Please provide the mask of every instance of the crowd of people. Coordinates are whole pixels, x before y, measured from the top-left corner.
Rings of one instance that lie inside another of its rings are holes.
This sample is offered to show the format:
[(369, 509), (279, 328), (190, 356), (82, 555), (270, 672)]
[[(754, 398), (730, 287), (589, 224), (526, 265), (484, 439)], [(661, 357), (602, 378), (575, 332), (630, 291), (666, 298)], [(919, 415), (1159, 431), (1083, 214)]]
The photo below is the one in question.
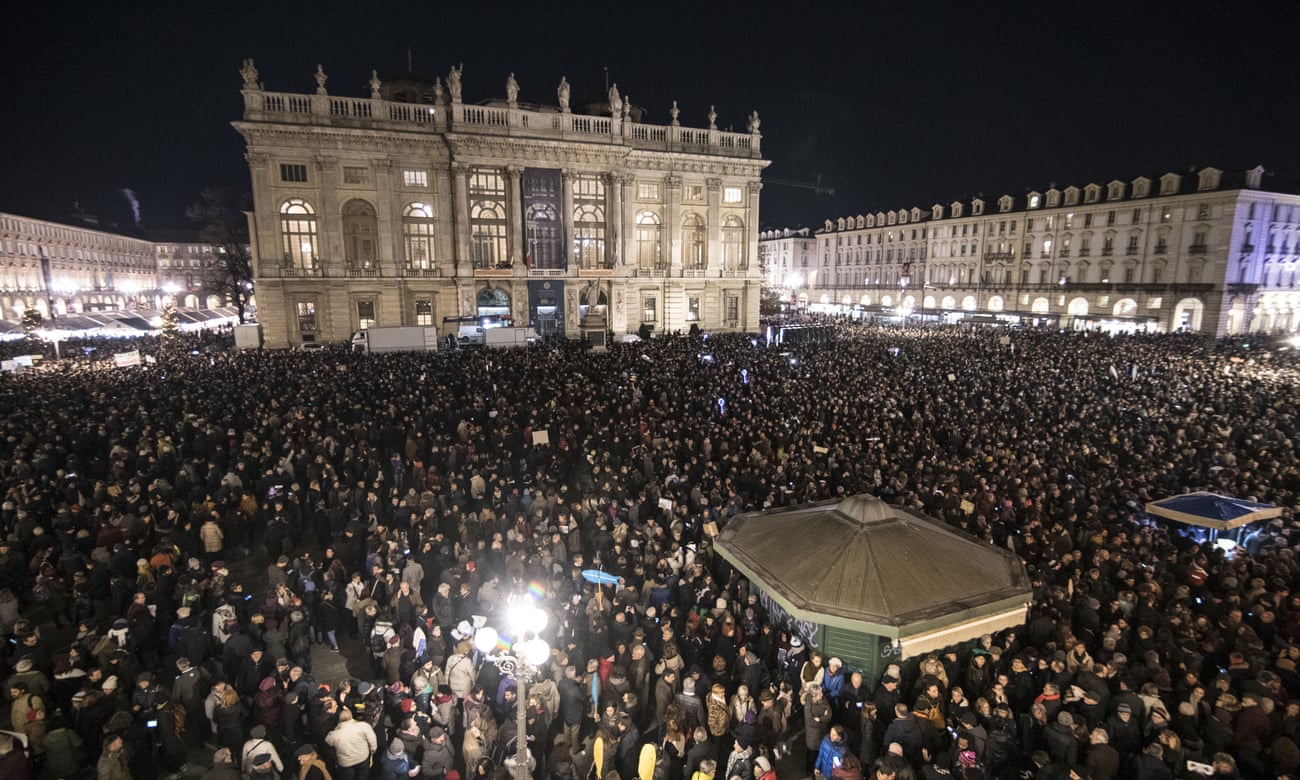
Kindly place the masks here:
[[(596, 352), (565, 344), (441, 355), (159, 350), (156, 364), (118, 370), (56, 367), (0, 379), (0, 659), (10, 730), (0, 734), (0, 777), (407, 778), (654, 778), (661, 780), (1004, 778), (1293, 778), (1300, 767), (1299, 481), (1294, 403), (1300, 356), (1276, 341), (1216, 342), (1195, 336), (892, 329), (843, 323), (834, 342), (770, 349), (745, 336), (666, 337)], [(890, 665), (871, 679), (767, 615), (760, 591), (712, 551), (712, 532), (738, 513), (859, 493), (914, 507), (1022, 556), (1036, 591), (1024, 626)], [(1234, 550), (1148, 520), (1144, 502), (1198, 487), (1279, 504), (1284, 518), (1250, 532)], [(548, 610), (549, 660), (514, 673), (525, 678), (521, 720), (516, 677), (476, 646), (474, 635), (525, 602)], [(323, 679), (312, 664), (339, 648), (360, 650), (366, 667), (347, 679)], [(581, 574), (593, 568), (618, 580), (601, 587)]]

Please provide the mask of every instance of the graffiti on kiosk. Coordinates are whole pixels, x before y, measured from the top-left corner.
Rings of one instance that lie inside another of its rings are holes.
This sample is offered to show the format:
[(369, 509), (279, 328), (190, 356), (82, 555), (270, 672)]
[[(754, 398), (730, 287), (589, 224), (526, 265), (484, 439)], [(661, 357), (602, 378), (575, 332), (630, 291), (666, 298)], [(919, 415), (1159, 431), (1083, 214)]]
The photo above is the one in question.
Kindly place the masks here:
[(760, 603), (766, 611), (772, 624), (790, 631), (791, 635), (800, 637), (808, 647), (814, 647), (818, 624), (812, 621), (802, 620), (797, 620), (765, 592), (760, 592)]

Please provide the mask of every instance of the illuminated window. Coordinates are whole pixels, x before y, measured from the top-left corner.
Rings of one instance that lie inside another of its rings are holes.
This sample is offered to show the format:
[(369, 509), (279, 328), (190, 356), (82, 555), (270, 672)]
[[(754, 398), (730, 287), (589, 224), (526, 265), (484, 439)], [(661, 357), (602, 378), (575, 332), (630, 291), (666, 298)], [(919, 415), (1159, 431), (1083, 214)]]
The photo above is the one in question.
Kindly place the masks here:
[(403, 184), (407, 187), (413, 187), (424, 188), (428, 186), (428, 175), (427, 171), (406, 169), (408, 170), (403, 170)]
[(357, 301), (358, 329), (364, 330), (374, 326), (376, 321), (375, 312), (375, 302), (372, 300)]
[(723, 202), (729, 204), (740, 204), (743, 200), (743, 195), (741, 187), (725, 187), (723, 190)]
[(594, 176), (579, 176), (574, 179), (572, 188), (574, 204), (573, 225), (574, 234), (572, 256), (581, 269), (597, 269), (606, 267), (605, 237), (606, 233), (605, 208), (605, 185), (602, 178)]
[(637, 195), (638, 199), (647, 200), (658, 200), (660, 197), (660, 187), (659, 183), (651, 182), (638, 182), (637, 187)]
[(292, 267), (308, 270), (316, 267), (317, 222), (313, 208), (306, 201), (299, 199), (291, 199), (284, 202), (280, 208), (284, 261)]
[(637, 267), (644, 269), (664, 269), (664, 262), (662, 248), (662, 229), (658, 215), (651, 211), (642, 211), (637, 214), (635, 219), (636, 227), (636, 239)]
[(350, 166), (343, 166), (343, 180), (344, 184), (348, 184), (359, 185), (368, 183), (368, 169), (364, 167)]
[(510, 266), (507, 248), (506, 217), (506, 196), (504, 178), (499, 172), (491, 170), (475, 170), (470, 179), (470, 230), (471, 256), (474, 268), (499, 268)]
[(408, 204), (404, 211), (402, 223), (407, 268), (425, 270), (433, 268), (435, 259), (434, 248), (434, 223), (432, 211), (429, 205), (419, 202)]
[(296, 303), (296, 311), (299, 327), (299, 331), (303, 341), (313, 341), (315, 337), (315, 333), (317, 329), (316, 312), (316, 306), (314, 302), (308, 301), (301, 301)]
[(642, 309), (643, 308), (642, 321), (646, 323), (654, 323), (657, 319), (657, 298), (653, 297), (644, 297)]
[(686, 320), (689, 322), (698, 322), (700, 319), (700, 297), (688, 297), (687, 304)]
[(433, 304), (432, 300), (415, 300), (415, 325), (428, 326), (434, 324), (434, 319)]

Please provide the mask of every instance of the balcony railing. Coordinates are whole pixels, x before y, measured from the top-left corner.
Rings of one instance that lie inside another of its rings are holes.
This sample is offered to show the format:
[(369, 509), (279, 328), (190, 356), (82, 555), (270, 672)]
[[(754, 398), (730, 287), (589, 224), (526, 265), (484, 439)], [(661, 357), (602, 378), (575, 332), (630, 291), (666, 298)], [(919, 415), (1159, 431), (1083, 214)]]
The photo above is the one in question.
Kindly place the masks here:
[(760, 157), (761, 134), (725, 132), (720, 130), (643, 124), (608, 116), (591, 116), (538, 107), (530, 108), (456, 103), (433, 105), (396, 102), (379, 99), (267, 92), (259, 89), (244, 89), (245, 121), (273, 121), (300, 124), (331, 124), (349, 127), (377, 127), (404, 131), (439, 132), (470, 130), (478, 133), (528, 137), (559, 138), (581, 137), (585, 141), (620, 143), (636, 148), (668, 151), (693, 150), (731, 157)]

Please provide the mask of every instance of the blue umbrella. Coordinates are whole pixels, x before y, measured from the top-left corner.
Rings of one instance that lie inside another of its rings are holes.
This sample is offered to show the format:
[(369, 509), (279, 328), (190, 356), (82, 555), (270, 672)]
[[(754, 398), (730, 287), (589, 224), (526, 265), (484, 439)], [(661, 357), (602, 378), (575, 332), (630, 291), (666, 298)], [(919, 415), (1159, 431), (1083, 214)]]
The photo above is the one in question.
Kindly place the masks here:
[(1262, 520), (1281, 517), (1282, 508), (1271, 505), (1208, 492), (1193, 492), (1150, 502), (1145, 505), (1146, 512), (1150, 515), (1169, 519), (1191, 525), (1201, 526), (1219, 531), (1230, 530)]
[(582, 577), (593, 584), (602, 585), (617, 585), (620, 579), (617, 575), (593, 569), (582, 570)]

